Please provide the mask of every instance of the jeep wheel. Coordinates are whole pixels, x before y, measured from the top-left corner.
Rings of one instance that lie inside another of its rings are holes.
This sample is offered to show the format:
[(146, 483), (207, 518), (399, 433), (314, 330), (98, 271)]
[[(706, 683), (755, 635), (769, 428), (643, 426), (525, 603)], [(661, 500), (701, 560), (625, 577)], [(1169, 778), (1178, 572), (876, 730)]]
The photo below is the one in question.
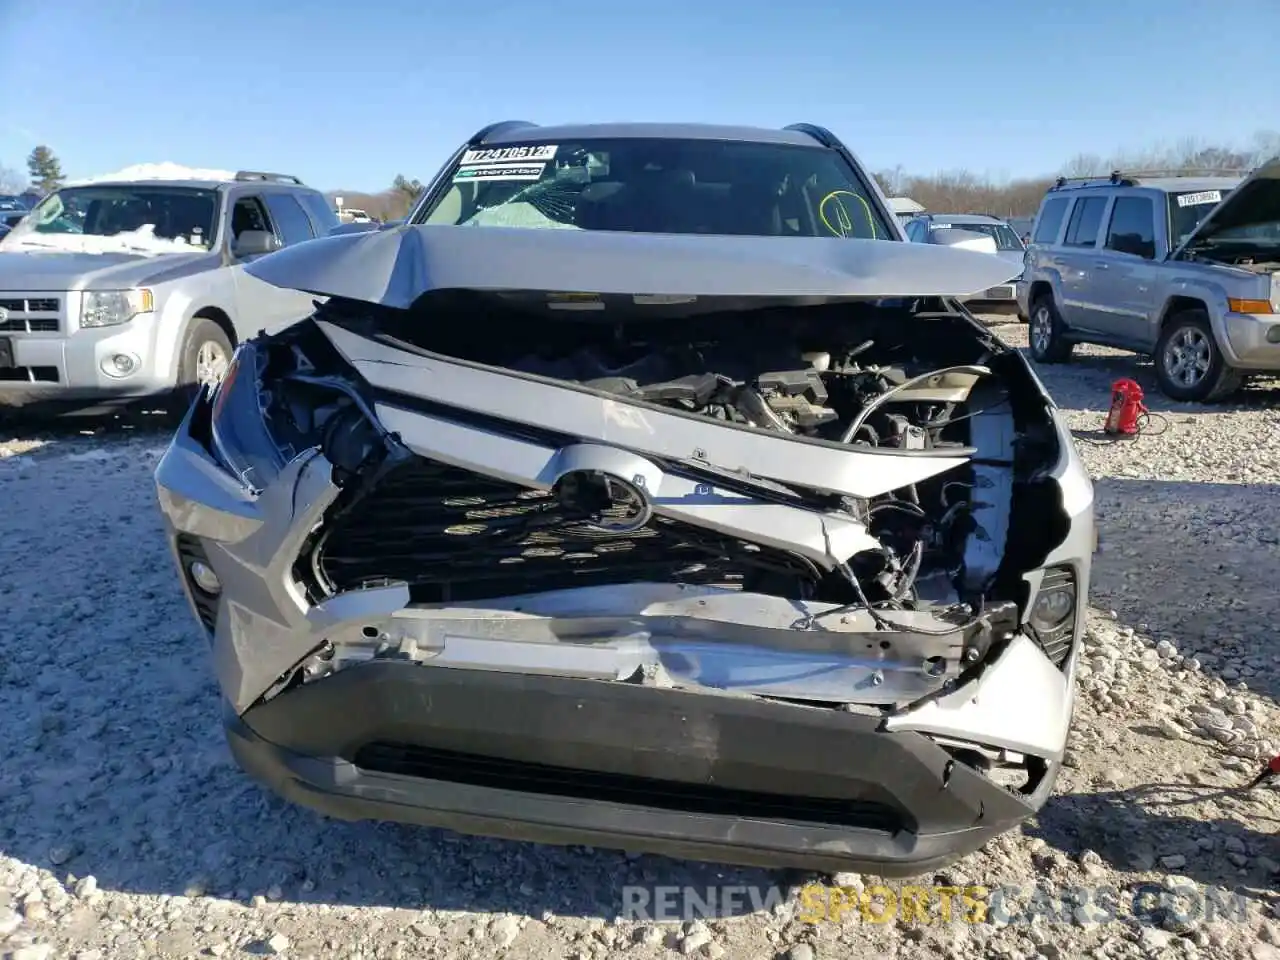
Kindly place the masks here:
[(1031, 356), (1035, 362), (1042, 364), (1051, 364), (1067, 362), (1071, 357), (1075, 345), (1065, 339), (1061, 319), (1050, 295), (1041, 295), (1033, 302), (1029, 320), (1028, 337)]
[(188, 332), (182, 348), (177, 379), (170, 406), (171, 413), (178, 418), (186, 415), (202, 384), (216, 386), (225, 374), (233, 353), (233, 347), (226, 333), (213, 321), (207, 318), (196, 318)]
[(1173, 400), (1184, 402), (1210, 402), (1223, 399), (1236, 391), (1243, 383), (1244, 375), (1228, 366), (1215, 338), (1204, 310), (1194, 309), (1182, 312), (1169, 319), (1161, 333), (1153, 358), (1156, 376), (1161, 391)]

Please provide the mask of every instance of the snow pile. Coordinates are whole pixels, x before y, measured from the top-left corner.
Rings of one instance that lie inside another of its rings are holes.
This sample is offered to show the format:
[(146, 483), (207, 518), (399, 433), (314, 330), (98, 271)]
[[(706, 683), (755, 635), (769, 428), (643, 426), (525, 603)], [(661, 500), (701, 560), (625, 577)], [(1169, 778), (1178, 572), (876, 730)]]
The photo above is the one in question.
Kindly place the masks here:
[(10, 235), (0, 247), (0, 252), (51, 253), (87, 253), (92, 254), (125, 253), (147, 256), (156, 256), (166, 254), (204, 252), (206, 247), (191, 244), (181, 237), (172, 239), (156, 237), (154, 224), (146, 224), (136, 230), (107, 235), (25, 233), (20, 235)]
[(233, 181), (236, 172), (224, 170), (188, 167), (172, 162), (136, 164), (115, 172), (74, 181), (69, 185), (80, 185), (104, 182), (125, 182), (155, 180), (161, 181), (182, 180), (200, 180)]

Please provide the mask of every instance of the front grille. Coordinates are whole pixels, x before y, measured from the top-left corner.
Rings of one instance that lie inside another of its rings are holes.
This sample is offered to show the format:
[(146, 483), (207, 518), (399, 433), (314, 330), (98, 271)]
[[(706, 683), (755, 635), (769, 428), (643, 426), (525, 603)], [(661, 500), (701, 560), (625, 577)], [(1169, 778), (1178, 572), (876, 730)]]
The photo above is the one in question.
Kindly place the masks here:
[(207, 594), (197, 586), (192, 579), (190, 572), (191, 564), (198, 561), (208, 566), (208, 558), (202, 546), (196, 538), (186, 533), (179, 533), (176, 538), (176, 547), (181, 567), (181, 574), (188, 585), (200, 620), (205, 629), (211, 633), (215, 630), (217, 610), (217, 597)]
[(40, 383), (55, 383), (59, 382), (58, 368), (53, 366), (16, 366), (18, 367), (0, 368), (0, 381), (7, 382)]
[(391, 471), (365, 498), (335, 520), (317, 546), (317, 568), (336, 592), (389, 580), (408, 583), (415, 602), (448, 602), (565, 588), (646, 581), (749, 586), (758, 573), (807, 577), (813, 569), (797, 557), (660, 517), (637, 531), (623, 534), (599, 532), (549, 494), (416, 457)]
[(541, 795), (575, 798), (726, 817), (841, 825), (893, 833), (907, 825), (892, 807), (870, 801), (821, 797), (801, 797), (716, 786), (554, 766), (388, 742), (377, 742), (364, 746), (355, 754), (354, 765), (369, 771)]
[[(59, 328), (58, 315), (61, 303), (58, 297), (10, 297), (0, 299), (0, 307), (10, 315), (0, 323), (0, 332), (57, 332)], [(32, 314), (53, 314), (53, 316), (32, 316)], [(21, 313), (25, 316), (13, 316)]]

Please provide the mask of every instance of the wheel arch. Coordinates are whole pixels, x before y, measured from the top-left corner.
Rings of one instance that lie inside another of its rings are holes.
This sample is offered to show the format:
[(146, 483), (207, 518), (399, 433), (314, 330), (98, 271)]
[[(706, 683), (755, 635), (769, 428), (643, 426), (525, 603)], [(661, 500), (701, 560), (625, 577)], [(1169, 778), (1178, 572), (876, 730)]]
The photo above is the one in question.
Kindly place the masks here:
[(187, 323), (183, 333), (183, 338), (197, 319), (208, 319), (215, 323), (227, 336), (233, 348), (238, 345), (238, 339), (234, 326), (229, 315), (220, 307), (209, 305), (200, 308), (193, 312)]
[(1029, 290), (1028, 301), (1029, 306), (1033, 306), (1036, 300), (1043, 296), (1054, 297), (1054, 292), (1053, 285), (1048, 280), (1042, 279), (1033, 280)]
[(173, 354), (172, 367), (170, 375), (174, 382), (177, 382), (187, 338), (193, 326), (200, 320), (209, 320), (219, 327), (227, 337), (233, 349), (238, 345), (239, 341), (230, 315), (222, 308), (214, 304), (205, 304), (192, 311), (182, 325)]
[(1169, 297), (1165, 304), (1160, 317), (1159, 328), (1162, 332), (1173, 317), (1189, 310), (1200, 310), (1204, 312), (1212, 327), (1212, 323), (1207, 302), (1203, 298), (1182, 294), (1178, 294)]

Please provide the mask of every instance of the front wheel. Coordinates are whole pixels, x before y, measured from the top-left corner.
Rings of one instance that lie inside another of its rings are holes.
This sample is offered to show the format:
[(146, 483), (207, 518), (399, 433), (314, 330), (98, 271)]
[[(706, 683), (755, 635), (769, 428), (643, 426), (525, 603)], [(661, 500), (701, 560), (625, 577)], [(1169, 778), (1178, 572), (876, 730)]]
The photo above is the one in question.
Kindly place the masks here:
[(1062, 321), (1051, 296), (1042, 294), (1032, 303), (1029, 321), (1028, 339), (1030, 354), (1035, 362), (1042, 364), (1053, 364), (1066, 362), (1070, 359), (1074, 348), (1073, 344), (1065, 338)]
[(170, 404), (170, 412), (177, 417), (185, 416), (203, 384), (213, 387), (220, 383), (227, 370), (234, 349), (228, 336), (217, 323), (207, 318), (197, 318), (193, 322), (184, 342), (180, 359), (177, 381)]
[(1170, 319), (1161, 332), (1153, 359), (1157, 382), (1162, 392), (1171, 399), (1183, 402), (1210, 402), (1220, 400), (1235, 392), (1243, 382), (1243, 375), (1229, 366), (1214, 336), (1207, 314), (1202, 310), (1194, 309), (1181, 312)]

